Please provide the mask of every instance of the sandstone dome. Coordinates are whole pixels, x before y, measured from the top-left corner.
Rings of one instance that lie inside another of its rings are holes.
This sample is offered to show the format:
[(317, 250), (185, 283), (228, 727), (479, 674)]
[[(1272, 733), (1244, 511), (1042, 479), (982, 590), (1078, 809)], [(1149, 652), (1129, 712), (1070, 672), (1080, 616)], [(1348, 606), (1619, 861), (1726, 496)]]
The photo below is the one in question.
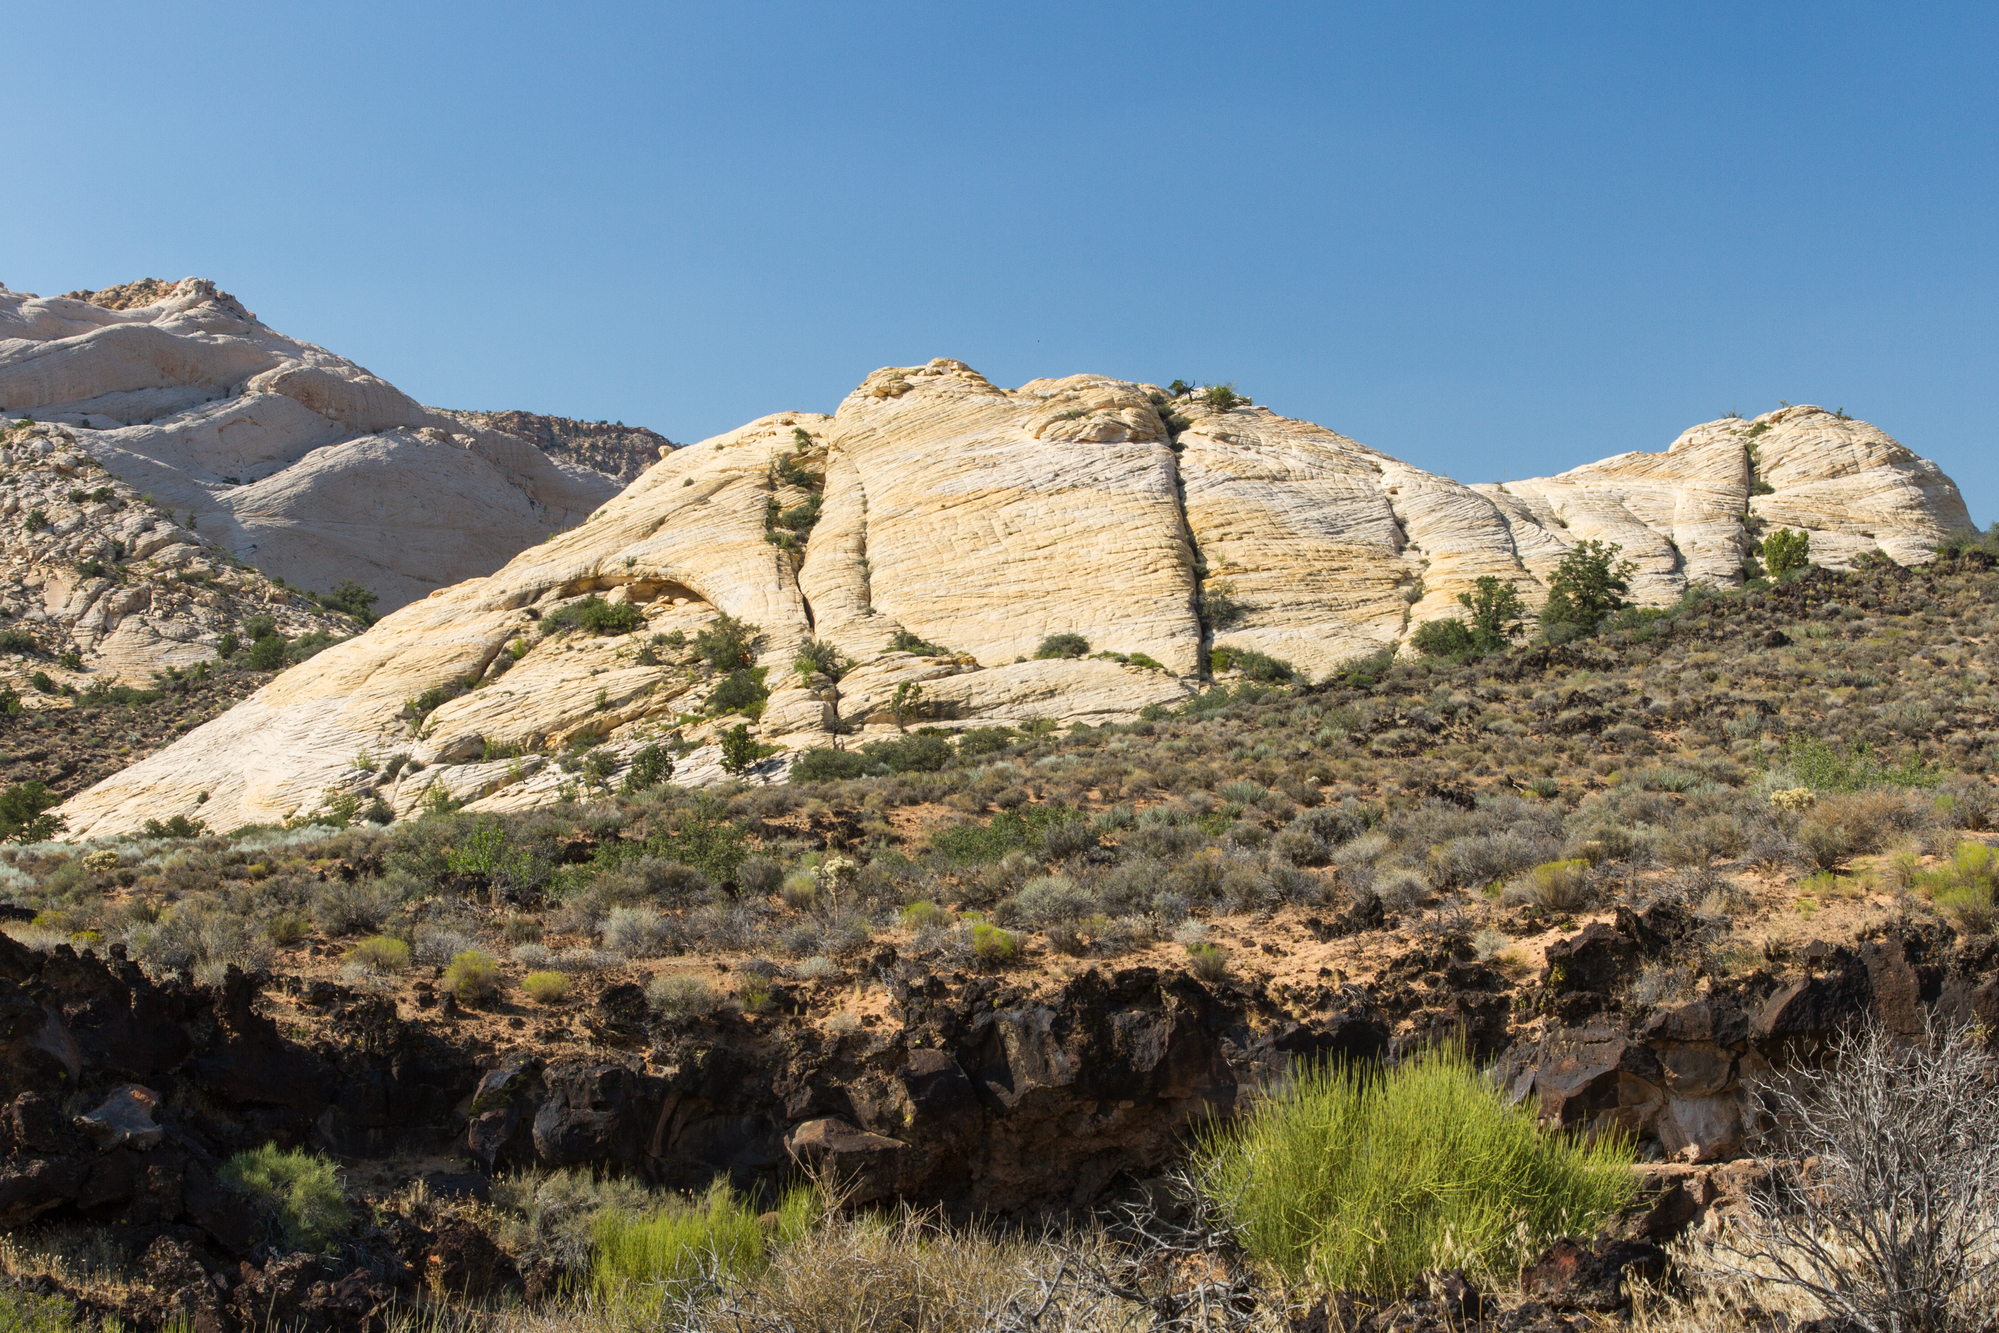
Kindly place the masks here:
[[(1970, 523), (1955, 487), (1939, 470), (1873, 427), (1809, 406), (1693, 427), (1661, 453), (1628, 453), (1553, 477), (1469, 486), (1413, 467), (1325, 428), (1251, 405), (1221, 409), (1146, 385), (1084, 374), (1001, 389), (961, 362), (945, 360), (873, 373), (830, 415), (783, 412), (671, 453), (579, 526), (523, 551), (497, 572), (440, 589), (276, 679), (238, 707), (63, 806), (74, 836), (112, 835), (176, 813), (198, 814), (217, 829), (300, 816), (346, 794), (376, 793), (403, 813), (441, 795), (487, 810), (520, 809), (574, 793), (579, 778), (547, 760), (579, 740), (620, 764), (648, 743), (676, 748), (681, 782), (718, 780), (717, 721), (700, 708), (716, 677), (696, 666), (684, 643), (723, 614), (756, 626), (771, 695), (756, 725), (761, 741), (784, 752), (894, 731), (913, 714), (938, 727), (1124, 720), (1202, 689), (1213, 649), (1256, 649), (1317, 676), (1358, 655), (1402, 643), (1420, 622), (1460, 613), (1455, 595), (1486, 574), (1512, 582), (1535, 607), (1564, 552), (1586, 538), (1618, 542), (1639, 567), (1633, 593), (1646, 603), (1670, 602), (1692, 583), (1738, 586), (1755, 516), (1811, 530), (1815, 557), (1835, 567), (1876, 549), (1912, 562)], [(635, 608), (629, 634), (546, 633), (549, 615), (588, 596)], [(837, 679), (793, 670), (800, 645), (830, 644), (854, 664)], [(1036, 647), (1051, 634), (1079, 634), (1099, 656), (1037, 661)], [(392, 780), (356, 767), (358, 753), (407, 757)], [(1211, 610), (1224, 586), (1237, 610), (1219, 627)]]
[(0, 413), (71, 426), (79, 443), (99, 464), (165, 509), (194, 515), (196, 527), (233, 555), (297, 586), (326, 590), (348, 577), (377, 592), (384, 610), (497, 568), (523, 547), (576, 522), (623, 487), (619, 478), (553, 459), (516, 435), (423, 406), (347, 359), (278, 333), (211, 282), (190, 278), (173, 285), (151, 280), (99, 292), (44, 298), (0, 288)]

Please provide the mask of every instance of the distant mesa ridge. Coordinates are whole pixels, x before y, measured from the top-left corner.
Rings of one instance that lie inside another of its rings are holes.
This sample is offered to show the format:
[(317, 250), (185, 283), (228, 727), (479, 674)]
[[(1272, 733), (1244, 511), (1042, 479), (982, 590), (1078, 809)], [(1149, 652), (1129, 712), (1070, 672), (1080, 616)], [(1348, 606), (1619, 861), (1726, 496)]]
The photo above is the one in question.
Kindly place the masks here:
[[(1512, 582), (1534, 609), (1563, 555), (1584, 539), (1617, 543), (1637, 567), (1632, 593), (1645, 604), (1670, 602), (1691, 585), (1739, 586), (1758, 525), (1807, 529), (1816, 561), (1837, 568), (1875, 551), (1912, 563), (1972, 524), (1951, 480), (1875, 427), (1810, 405), (1696, 425), (1659, 453), (1626, 453), (1552, 477), (1470, 486), (1416, 468), (1320, 426), (1252, 406), (1221, 407), (1141, 384), (1082, 374), (1002, 389), (961, 361), (944, 359), (874, 372), (830, 414), (783, 412), (669, 453), (583, 523), (522, 551), (494, 573), (440, 589), (276, 679), (253, 698), (62, 807), (75, 834), (110, 834), (195, 807), (214, 828), (297, 817), (364, 785), (404, 813), (444, 796), (475, 810), (514, 811), (575, 795), (579, 779), (545, 756), (571, 744), (600, 744), (617, 765), (648, 744), (672, 744), (679, 782), (719, 781), (723, 733), (737, 726), (777, 753), (864, 741), (905, 727), (1121, 721), (1204, 688), (1216, 651), (1268, 653), (1315, 677), (1460, 609), (1455, 597), (1484, 575)], [(756, 627), (767, 699), (750, 715), (705, 706), (723, 677), (696, 666), (689, 642), (724, 615)], [(416, 761), (386, 788), (351, 764), (360, 749)], [(801, 645), (847, 664), (837, 677), (796, 666)], [(603, 632), (554, 631), (588, 597)], [(1080, 636), (1090, 656), (1037, 656), (1051, 635)]]

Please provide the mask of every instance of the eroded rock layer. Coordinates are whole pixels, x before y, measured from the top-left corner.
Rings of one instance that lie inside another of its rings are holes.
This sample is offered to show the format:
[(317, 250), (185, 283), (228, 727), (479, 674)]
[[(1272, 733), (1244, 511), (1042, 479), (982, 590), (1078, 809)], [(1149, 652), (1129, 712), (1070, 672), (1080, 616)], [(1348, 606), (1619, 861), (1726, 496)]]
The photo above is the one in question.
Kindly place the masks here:
[(620, 489), (620, 479), (545, 453), (516, 435), (425, 407), (348, 360), (270, 329), (215, 284), (191, 278), (172, 285), (154, 281), (47, 299), (0, 288), (0, 413), (76, 427), (79, 441), (97, 462), (163, 507), (187, 514), (236, 557), (300, 586), (326, 590), (350, 578), (376, 591), (385, 609), (498, 567), (521, 548), (577, 521)]
[[(556, 800), (615, 774), (643, 746), (671, 745), (681, 782), (720, 779), (723, 732), (738, 725), (775, 754), (760, 771), (775, 777), (784, 753), (911, 727), (1120, 721), (1203, 688), (1222, 650), (1260, 650), (1315, 676), (1363, 652), (1399, 644), (1422, 621), (1461, 613), (1455, 596), (1488, 574), (1513, 583), (1533, 608), (1564, 553), (1585, 538), (1617, 542), (1639, 568), (1633, 591), (1644, 602), (1670, 601), (1692, 583), (1740, 584), (1758, 522), (1806, 525), (1821, 563), (1841, 565), (1875, 549), (1912, 561), (1970, 522), (1949, 479), (1874, 428), (1808, 407), (1695, 427), (1661, 454), (1626, 454), (1555, 477), (1472, 487), (1412, 467), (1328, 430), (1257, 407), (1217, 408), (1148, 386), (1083, 375), (1002, 390), (961, 362), (942, 360), (874, 373), (831, 416), (785, 412), (669, 454), (586, 522), (523, 552), (496, 573), (438, 590), (274, 682), (254, 698), (63, 808), (76, 834), (110, 835), (194, 806), (216, 827), (294, 817), (343, 794), (378, 795), (402, 812), (442, 796), (498, 811)], [(714, 695), (727, 676), (698, 662), (694, 643), (723, 616), (755, 627), (764, 698), (747, 710)], [(544, 762), (549, 751), (603, 745), (595, 771)], [(1085, 639), (1087, 657), (1036, 657), (1054, 634)], [(557, 630), (588, 597), (597, 621)], [(376, 771), (354, 762), (361, 753), (408, 760)], [(826, 671), (794, 658), (816, 642)]]

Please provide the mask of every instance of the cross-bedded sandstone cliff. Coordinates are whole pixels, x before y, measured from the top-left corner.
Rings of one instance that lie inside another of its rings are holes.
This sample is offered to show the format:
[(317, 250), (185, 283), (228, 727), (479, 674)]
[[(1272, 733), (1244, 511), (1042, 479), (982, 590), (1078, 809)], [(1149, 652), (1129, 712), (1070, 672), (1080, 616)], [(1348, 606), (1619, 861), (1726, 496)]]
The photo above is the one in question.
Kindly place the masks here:
[(378, 592), (386, 609), (460, 580), (491, 572), (523, 547), (575, 522), (620, 489), (620, 479), (549, 455), (520, 437), (423, 406), (348, 360), (272, 330), (212, 283), (192, 278), (170, 285), (152, 279), (99, 292), (45, 299), (0, 288), (0, 413), (70, 426), (95, 461), (166, 508), (194, 514), (200, 527), (238, 557), (304, 588), (329, 589), (348, 577)]
[[(105, 835), (194, 807), (218, 827), (290, 817), (344, 792), (376, 791), (401, 811), (439, 794), (500, 810), (555, 800), (580, 780), (543, 760), (542, 751), (597, 742), (621, 763), (650, 742), (676, 745), (685, 782), (719, 778), (717, 733), (740, 720), (701, 707), (720, 679), (696, 667), (684, 644), (723, 614), (755, 625), (770, 695), (756, 722), (763, 742), (798, 750), (856, 730), (893, 731), (914, 717), (935, 725), (1106, 722), (1199, 689), (1214, 648), (1261, 650), (1315, 676), (1356, 655), (1399, 642), (1421, 621), (1459, 613), (1455, 595), (1486, 574), (1513, 582), (1534, 606), (1564, 552), (1583, 538), (1617, 541), (1640, 568), (1634, 591), (1646, 602), (1670, 601), (1691, 583), (1739, 584), (1755, 520), (1807, 526), (1822, 563), (1842, 564), (1875, 547), (1908, 562), (1970, 523), (1949, 479), (1874, 428), (1808, 407), (1695, 427), (1661, 454), (1630, 453), (1551, 478), (1472, 487), (1420, 470), (1318, 426), (1255, 407), (1216, 408), (1139, 384), (1081, 375), (1002, 390), (960, 361), (874, 373), (830, 415), (779, 413), (669, 455), (583, 524), (524, 551), (495, 574), (441, 589), (295, 670), (174, 746), (74, 799), (64, 809), (76, 834)], [(550, 615), (591, 596), (637, 608), (628, 634), (548, 633)], [(853, 662), (838, 678), (792, 670), (798, 647), (818, 641)], [(1035, 661), (1036, 646), (1051, 634), (1080, 634), (1100, 656)], [(413, 758), (390, 784), (352, 764), (358, 750)], [(1217, 615), (1224, 584), (1235, 609)]]

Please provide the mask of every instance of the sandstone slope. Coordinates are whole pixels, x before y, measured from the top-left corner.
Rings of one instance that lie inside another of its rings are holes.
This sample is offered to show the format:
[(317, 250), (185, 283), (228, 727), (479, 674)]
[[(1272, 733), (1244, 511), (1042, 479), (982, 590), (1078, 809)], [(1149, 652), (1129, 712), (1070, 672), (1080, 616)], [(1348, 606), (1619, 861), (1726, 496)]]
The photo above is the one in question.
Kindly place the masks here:
[[(589, 774), (545, 762), (554, 750), (607, 743), (602, 778), (647, 743), (673, 746), (683, 782), (719, 779), (717, 733), (744, 720), (703, 708), (718, 679), (686, 645), (721, 614), (755, 625), (770, 694), (754, 729), (780, 752), (896, 732), (900, 726), (1103, 722), (1183, 699), (1205, 683), (1212, 648), (1266, 651), (1315, 676), (1360, 653), (1400, 643), (1415, 623), (1458, 613), (1455, 595), (1486, 574), (1513, 582), (1535, 606), (1563, 553), (1585, 537), (1618, 541), (1641, 569), (1635, 591), (1649, 603), (1673, 599), (1691, 583), (1739, 584), (1750, 538), (1744, 512), (1811, 522), (1822, 563), (1840, 564), (1875, 546), (1908, 561), (1970, 523), (1949, 480), (1875, 429), (1809, 407), (1695, 427), (1662, 454), (1625, 454), (1554, 478), (1472, 487), (1412, 467), (1328, 430), (1257, 407), (1216, 408), (1148, 386), (1083, 375), (1002, 390), (959, 361), (874, 373), (831, 415), (782, 413), (670, 454), (583, 525), (524, 551), (495, 574), (439, 590), (278, 680), (176, 745), (72, 800), (63, 810), (78, 835), (105, 835), (181, 810), (205, 791), (211, 827), (294, 817), (346, 791), (374, 789), (400, 811), (444, 795), (496, 810), (573, 796)], [(638, 628), (622, 635), (547, 631), (548, 615), (591, 595), (638, 608)], [(798, 647), (817, 641), (852, 662), (838, 678), (792, 670)], [(1033, 660), (1051, 634), (1080, 634), (1097, 654), (1087, 659)], [(392, 779), (355, 765), (358, 753), (408, 756)]]
[(556, 462), (590, 469), (628, 484), (675, 447), (671, 439), (644, 427), (627, 427), (624, 423), (592, 422), (515, 410), (489, 411), (440, 410), (477, 428), (497, 430), (528, 441)]
[(57, 686), (85, 690), (117, 682), (144, 687), (156, 672), (214, 661), (221, 637), (255, 616), (268, 616), (287, 638), (306, 633), (350, 635), (362, 627), (346, 615), (322, 610), (235, 559), (200, 528), (188, 529), (180, 516), (159, 509), (100, 467), (83, 449), (73, 428), (40, 424), (0, 429), (0, 637), (0, 682), (16, 691), (28, 707), (61, 706), (66, 698), (30, 687), (37, 672)]
[(200, 526), (237, 556), (302, 587), (326, 590), (349, 578), (377, 592), (384, 610), (496, 568), (521, 548), (577, 521), (620, 489), (618, 478), (543, 451), (515, 435), (425, 407), (348, 360), (270, 329), (213, 283), (191, 278), (170, 286), (155, 280), (47, 299), (0, 288), (0, 413), (72, 426), (92, 458), (164, 507), (194, 514)]

